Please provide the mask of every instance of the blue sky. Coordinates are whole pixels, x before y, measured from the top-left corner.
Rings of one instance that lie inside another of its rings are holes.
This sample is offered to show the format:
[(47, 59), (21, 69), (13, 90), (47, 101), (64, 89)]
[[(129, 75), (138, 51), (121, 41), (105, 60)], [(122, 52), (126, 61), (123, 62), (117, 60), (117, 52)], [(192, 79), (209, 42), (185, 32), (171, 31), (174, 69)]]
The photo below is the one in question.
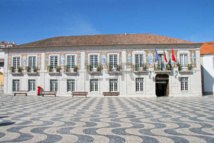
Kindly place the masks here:
[(16, 44), (21, 44), (52, 37), (58, 36), (104, 34), (121, 34), (126, 32), (129, 33), (149, 33), (171, 37), (196, 42), (214, 41), (214, 0), (0, 0), (0, 15), (1, 19), (0, 28), (0, 41), (4, 40), (8, 42), (16, 41)]

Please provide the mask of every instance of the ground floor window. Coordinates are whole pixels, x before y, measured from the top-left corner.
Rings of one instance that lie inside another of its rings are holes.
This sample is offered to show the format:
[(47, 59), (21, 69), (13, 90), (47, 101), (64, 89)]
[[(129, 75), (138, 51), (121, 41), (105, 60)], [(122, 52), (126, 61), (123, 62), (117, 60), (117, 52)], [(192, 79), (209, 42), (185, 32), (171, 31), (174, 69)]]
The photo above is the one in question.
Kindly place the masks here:
[(35, 80), (28, 80), (28, 91), (35, 91)]
[(181, 77), (181, 90), (183, 91), (188, 90), (188, 77)]
[(58, 89), (58, 85), (57, 80), (50, 80), (50, 91), (57, 91)]
[(75, 80), (71, 79), (67, 80), (67, 91), (69, 91), (67, 92), (72, 91), (70, 92), (75, 91)]
[(13, 84), (12, 87), (13, 91), (19, 91), (19, 87), (20, 85), (19, 80), (13, 80)]
[(93, 92), (94, 91), (98, 91), (98, 79), (91, 79), (90, 82), (90, 91)]
[(116, 79), (110, 79), (110, 91), (114, 92), (112, 91), (119, 91), (117, 90), (118, 86), (118, 80)]
[(139, 91), (143, 91), (143, 80), (144, 82), (143, 78), (136, 78), (136, 91), (138, 92)]

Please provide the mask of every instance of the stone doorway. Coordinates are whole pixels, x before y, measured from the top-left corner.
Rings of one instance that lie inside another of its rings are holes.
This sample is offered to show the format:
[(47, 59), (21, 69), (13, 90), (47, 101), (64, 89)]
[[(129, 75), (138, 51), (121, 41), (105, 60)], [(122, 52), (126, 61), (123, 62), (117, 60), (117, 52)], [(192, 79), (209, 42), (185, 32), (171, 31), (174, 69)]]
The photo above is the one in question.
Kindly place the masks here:
[(169, 76), (166, 74), (160, 74), (156, 75), (155, 82), (156, 80), (156, 95), (157, 97), (168, 96), (169, 94)]

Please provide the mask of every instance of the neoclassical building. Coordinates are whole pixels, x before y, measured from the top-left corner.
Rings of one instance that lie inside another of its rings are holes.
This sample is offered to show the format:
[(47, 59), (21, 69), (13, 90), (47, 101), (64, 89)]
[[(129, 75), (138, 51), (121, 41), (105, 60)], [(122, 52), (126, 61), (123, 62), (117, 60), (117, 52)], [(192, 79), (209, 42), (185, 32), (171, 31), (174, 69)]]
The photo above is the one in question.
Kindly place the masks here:
[[(38, 85), (45, 91), (57, 91), (57, 95), (71, 95), (71, 91), (83, 91), (88, 92), (88, 96), (103, 96), (103, 92), (119, 92), (120, 96), (139, 96), (143, 97), (160, 96), (188, 96), (192, 95), (197, 96), (202, 96), (201, 83), (200, 52), (200, 47), (203, 43), (198, 43), (151, 34), (114, 34), (110, 35), (96, 35), (74, 36), (63, 36), (50, 38), (12, 47), (4, 48), (5, 55), (4, 82), (4, 92), (10, 94), (14, 91), (27, 90), (29, 94), (36, 95)], [(176, 62), (171, 59), (174, 53)], [(156, 48), (157, 54), (154, 53)], [(172, 53), (172, 48), (174, 52)]]

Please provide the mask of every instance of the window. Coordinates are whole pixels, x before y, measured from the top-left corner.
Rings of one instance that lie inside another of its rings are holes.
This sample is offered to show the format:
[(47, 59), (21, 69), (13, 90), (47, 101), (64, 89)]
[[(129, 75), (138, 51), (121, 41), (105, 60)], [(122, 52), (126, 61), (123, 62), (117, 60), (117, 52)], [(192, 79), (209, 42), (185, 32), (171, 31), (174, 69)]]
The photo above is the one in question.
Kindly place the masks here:
[(19, 91), (19, 80), (13, 80), (12, 87), (13, 91)]
[(51, 69), (55, 69), (58, 64), (58, 56), (50, 56), (50, 63)]
[(109, 56), (109, 65), (110, 65), (112, 69), (116, 69), (117, 65), (117, 55), (115, 53), (114, 55), (112, 54), (110, 55)]
[(183, 69), (187, 69), (188, 63), (188, 58), (187, 54), (180, 54), (180, 60), (181, 68)]
[(67, 80), (67, 92), (72, 91), (70, 92), (75, 91), (75, 81), (73, 80)]
[(110, 79), (110, 91), (117, 91), (118, 84), (118, 80), (116, 79)]
[(6, 46), (4, 45), (0, 45), (0, 48), (4, 48)]
[(28, 91), (35, 91), (35, 80), (28, 80)]
[(13, 57), (13, 65), (14, 69), (18, 69), (19, 66), (20, 68), (20, 57)]
[(67, 63), (68, 69), (74, 68), (73, 67), (75, 64), (75, 56), (73, 55), (68, 55), (67, 58)]
[(57, 80), (50, 80), (50, 91), (57, 91), (58, 89), (58, 85)]
[(143, 80), (144, 82), (143, 78), (136, 78), (136, 91), (143, 91)]
[(92, 69), (96, 69), (96, 68), (98, 64), (98, 55), (90, 55), (90, 61), (91, 67)]
[(159, 68), (160, 70), (164, 70), (164, 60), (165, 62), (164, 55), (162, 54), (158, 54), (158, 62)]
[(29, 69), (33, 69), (33, 67), (36, 67), (36, 56), (29, 56), (28, 59), (28, 66), (31, 68)]
[(91, 79), (90, 82), (90, 91), (93, 92), (94, 91), (98, 91), (98, 79)]
[(8, 48), (13, 46), (11, 45), (7, 45)]
[(181, 90), (183, 91), (188, 90), (188, 78), (186, 77), (181, 77)]
[(137, 66), (138, 67), (142, 67), (143, 61), (143, 54), (135, 54), (135, 63)]
[(0, 62), (0, 67), (4, 67), (4, 62)]

